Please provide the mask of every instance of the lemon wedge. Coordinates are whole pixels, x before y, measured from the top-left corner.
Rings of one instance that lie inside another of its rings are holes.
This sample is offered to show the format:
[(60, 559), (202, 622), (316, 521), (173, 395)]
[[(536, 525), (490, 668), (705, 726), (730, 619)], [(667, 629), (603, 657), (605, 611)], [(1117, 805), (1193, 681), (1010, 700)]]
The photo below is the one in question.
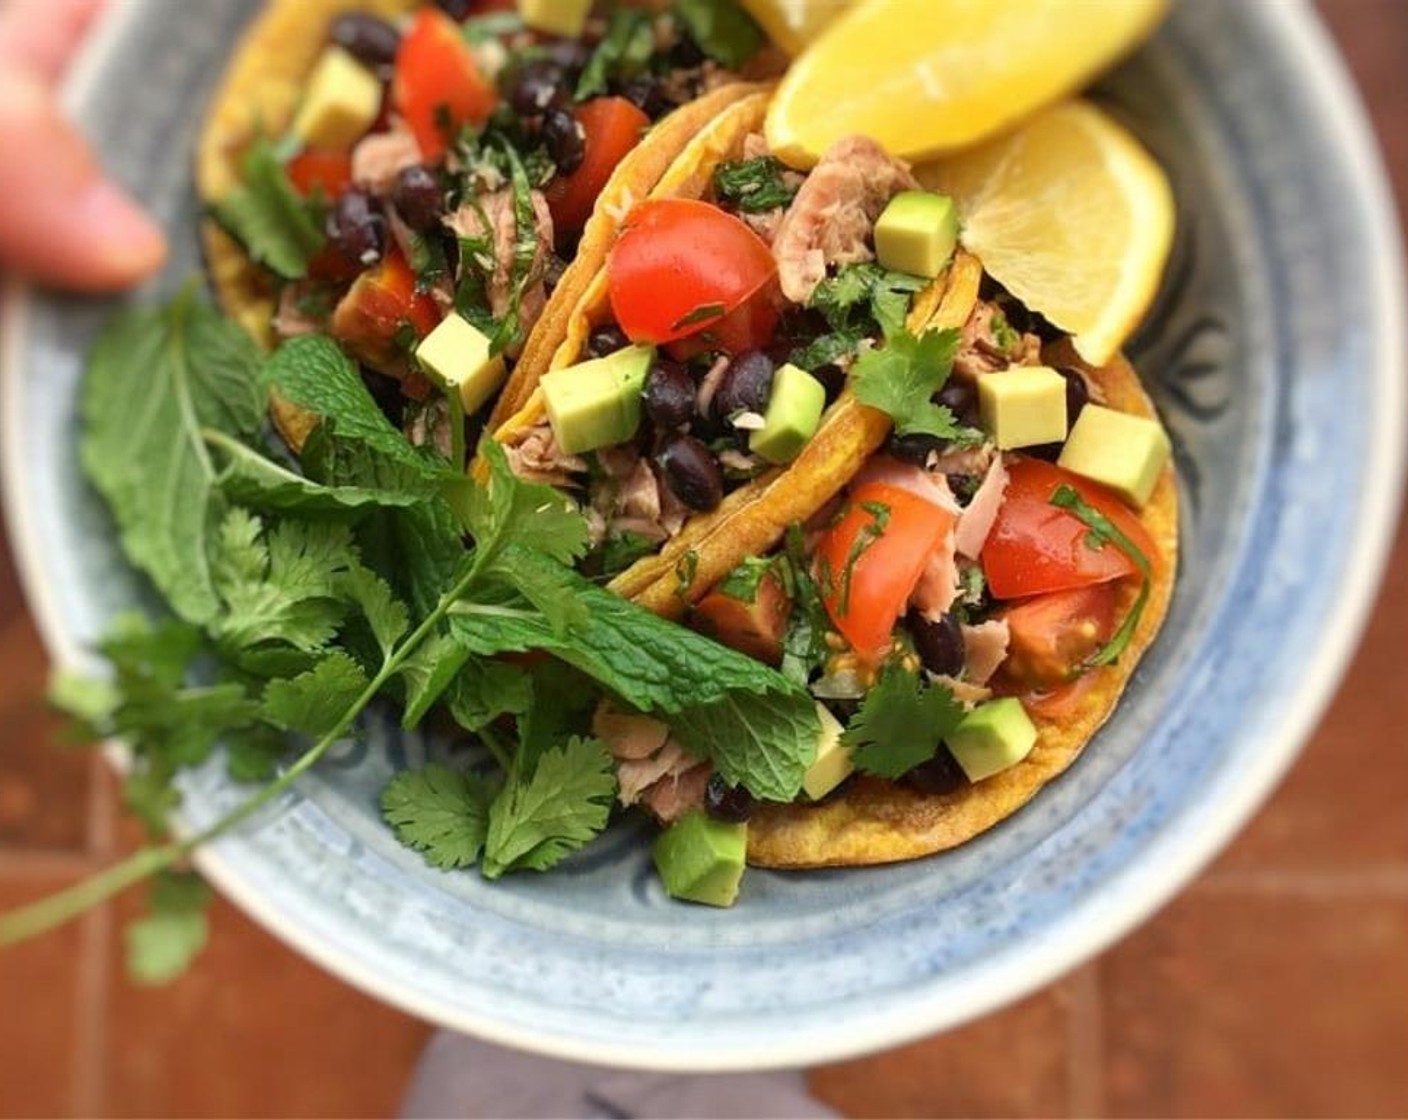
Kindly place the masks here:
[(1171, 246), (1175, 219), (1173, 196), (1165, 174), (1137, 140), (1109, 116), (1085, 100), (1071, 100), (1043, 110), (1013, 132), (969, 151), (916, 167), (915, 174), (925, 186), (954, 197), (961, 220), (960, 241), (1006, 289), (1057, 326), (1071, 333), (1080, 357), (1098, 367), (1113, 357), (1147, 310), (1156, 293)]
[(853, 6), (854, 0), (742, 0), (743, 6), (763, 28), (770, 38), (789, 55), (794, 57), (819, 35), (821, 31), (846, 9)]
[[(857, 133), (871, 136), (896, 156), (911, 158), (956, 150), (995, 134), (1036, 109), (1074, 91), (1150, 34), (1165, 9), (1167, 0), (864, 0), (833, 21), (798, 57), (780, 85), (765, 123), (770, 149), (791, 165), (807, 169), (838, 138)], [(794, 7), (783, 0), (771, 0), (777, 9)]]

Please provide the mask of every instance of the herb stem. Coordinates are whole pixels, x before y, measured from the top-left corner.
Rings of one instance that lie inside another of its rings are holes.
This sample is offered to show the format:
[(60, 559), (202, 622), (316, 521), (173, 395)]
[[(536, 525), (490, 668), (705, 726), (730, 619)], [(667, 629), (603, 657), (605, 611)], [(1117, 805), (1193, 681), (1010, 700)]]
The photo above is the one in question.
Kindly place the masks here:
[(464, 575), (453, 584), (419, 626), (388, 656), (377, 673), (330, 730), (271, 782), (204, 830), (182, 839), (142, 848), (129, 857), (78, 884), (0, 916), (0, 946), (11, 945), (56, 928), (159, 871), (179, 863), (199, 847), (229, 832), (274, 800), (321, 759), (336, 741), (343, 737), (354, 720), (404, 664), (407, 658), (436, 628), (481, 573), (485, 556), (477, 554)]
[(511, 757), (501, 737), (489, 726), (483, 726), (477, 733), (481, 741), (494, 757), (496, 761), (507, 775), (511, 771)]

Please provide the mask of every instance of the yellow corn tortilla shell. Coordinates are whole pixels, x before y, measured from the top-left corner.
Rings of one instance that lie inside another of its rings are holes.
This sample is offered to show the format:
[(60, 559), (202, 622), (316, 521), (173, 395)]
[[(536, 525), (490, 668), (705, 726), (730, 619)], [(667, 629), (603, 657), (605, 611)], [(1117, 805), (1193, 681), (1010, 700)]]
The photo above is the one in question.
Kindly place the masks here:
[[(753, 815), (749, 825), (748, 860), (753, 864), (778, 868), (806, 868), (887, 863), (920, 857), (962, 844), (1011, 815), (1071, 764), (1115, 708), (1140, 659), (1164, 622), (1174, 584), (1177, 559), (1177, 492), (1172, 466), (1166, 468), (1140, 518), (1156, 545), (1155, 568), (1149, 602), (1130, 643), (1117, 664), (1095, 669), (1082, 695), (1059, 721), (1033, 713), (1039, 739), (1025, 761), (984, 781), (944, 795), (923, 794), (896, 783), (865, 777), (857, 778), (839, 796), (816, 805), (767, 806)], [(1156, 416), (1130, 364), (1119, 358), (1106, 367), (1086, 372), (1109, 407), (1143, 416)], [(1128, 610), (1137, 589), (1128, 586), (1120, 610)], [(1054, 357), (1063, 364), (1076, 364), (1073, 350)]]

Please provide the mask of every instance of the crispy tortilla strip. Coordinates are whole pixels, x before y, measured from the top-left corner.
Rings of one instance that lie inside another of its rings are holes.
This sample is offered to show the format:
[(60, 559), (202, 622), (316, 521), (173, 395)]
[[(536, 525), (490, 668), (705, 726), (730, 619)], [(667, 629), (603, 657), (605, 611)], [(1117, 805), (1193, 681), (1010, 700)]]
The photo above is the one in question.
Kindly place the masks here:
[[(800, 804), (765, 807), (750, 819), (748, 862), (781, 869), (886, 863), (919, 857), (960, 845), (1019, 810), (1044, 785), (1066, 769), (1112, 713), (1139, 660), (1160, 629), (1167, 612), (1176, 574), (1178, 516), (1176, 483), (1171, 465), (1166, 469), (1140, 518), (1158, 548), (1150, 600), (1127, 650), (1116, 665), (1102, 667), (1083, 677), (1079, 692), (1059, 719), (1032, 712), (1039, 733), (1035, 748), (1022, 763), (980, 783), (946, 795), (924, 795), (898, 784), (860, 777), (835, 798), (814, 806)], [(1110, 407), (1144, 416), (1156, 415), (1132, 368), (1121, 358), (1100, 370), (1086, 370)], [(1053, 359), (1071, 365), (1075, 353), (1068, 350)], [(1137, 589), (1130, 587), (1121, 609), (1127, 609)]]
[[(791, 524), (806, 521), (832, 499), (888, 437), (890, 417), (856, 401), (848, 390), (828, 411), (817, 433), (786, 471), (769, 473), (735, 492), (719, 511), (707, 518), (694, 520), (656, 555), (644, 557), (612, 581), (609, 588), (666, 617), (678, 617), (745, 557), (771, 552)], [(976, 258), (960, 250), (947, 272), (916, 296), (907, 325), (912, 332), (961, 327), (976, 304), (982, 269)], [(688, 552), (695, 553), (695, 561), (687, 566), (680, 563)], [(685, 587), (677, 570), (692, 574)]]

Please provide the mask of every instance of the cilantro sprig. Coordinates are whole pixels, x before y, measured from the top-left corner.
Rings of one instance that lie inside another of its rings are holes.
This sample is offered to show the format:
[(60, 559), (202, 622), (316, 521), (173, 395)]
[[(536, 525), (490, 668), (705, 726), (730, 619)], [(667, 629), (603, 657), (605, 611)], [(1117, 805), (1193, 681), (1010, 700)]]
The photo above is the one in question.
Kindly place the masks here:
[(1109, 544), (1117, 548), (1133, 562), (1141, 577), (1141, 587), (1129, 611), (1109, 640), (1082, 663), (1076, 671), (1077, 675), (1096, 667), (1115, 663), (1129, 644), (1147, 605), (1152, 589), (1152, 569), (1150, 559), (1110, 519), (1082, 499), (1074, 487), (1064, 483), (1052, 493), (1050, 504), (1073, 514), (1089, 528), (1086, 544), (1094, 550)]
[(923, 681), (917, 674), (892, 663), (885, 668), (876, 684), (866, 695), (842, 736), (842, 742), (850, 747), (856, 768), (862, 772), (893, 780), (934, 757), (943, 738), (953, 731), (963, 717), (964, 707), (946, 686)]

